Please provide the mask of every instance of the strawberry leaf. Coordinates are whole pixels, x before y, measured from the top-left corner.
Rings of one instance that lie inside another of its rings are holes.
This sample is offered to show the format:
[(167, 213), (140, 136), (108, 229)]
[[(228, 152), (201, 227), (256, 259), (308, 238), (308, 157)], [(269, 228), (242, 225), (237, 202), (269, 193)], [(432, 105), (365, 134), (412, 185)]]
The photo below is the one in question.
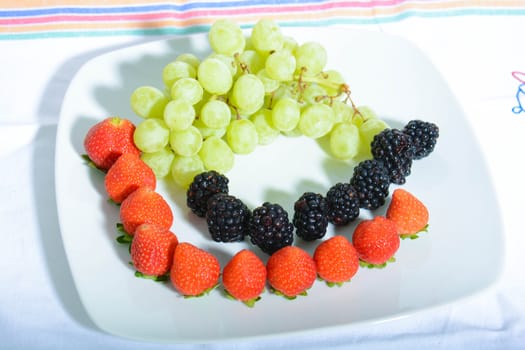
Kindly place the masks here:
[(374, 264), (366, 262), (367, 261), (360, 260), (359, 263), (361, 267), (370, 268), (382, 269), (386, 267), (388, 263), (392, 263), (396, 261), (395, 257), (391, 257), (386, 262), (379, 264)]
[(344, 282), (335, 282), (325, 281), (326, 285), (331, 288), (335, 286), (339, 287), (343, 286)]
[[(261, 299), (260, 295), (256, 297), (248, 300), (242, 301), (245, 305), (251, 308), (254, 307), (255, 303)], [(223, 289), (225, 295), (228, 299), (237, 301), (238, 299), (236, 298), (227, 291), (229, 290)]]
[(82, 154), (81, 157), (85, 162), (86, 165), (99, 171), (105, 174), (106, 172), (96, 166), (94, 162), (91, 160), (87, 154)]
[(153, 280), (153, 281), (158, 282), (163, 282), (168, 280), (169, 276), (168, 274), (157, 276), (151, 275), (147, 275), (142, 273), (138, 271), (135, 271), (135, 277)]
[(307, 290), (301, 292), (294, 296), (289, 296), (279, 291), (274, 288), (271, 288), (270, 291), (279, 296), (281, 296), (289, 300), (293, 300), (297, 298), (297, 296), (306, 296), (308, 295)]
[(207, 289), (201, 293), (197, 295), (184, 295), (185, 300), (186, 299), (195, 298), (203, 297), (204, 295), (208, 295), (208, 294), (219, 286), (219, 283), (217, 283), (217, 284)]
[(130, 235), (126, 233), (121, 235), (116, 238), (116, 241), (121, 244), (129, 244), (132, 242), (133, 236)]
[(107, 200), (108, 203), (118, 206), (120, 206), (120, 203), (115, 202), (113, 199), (109, 198)]
[(417, 232), (413, 234), (400, 234), (400, 238), (402, 239), (406, 239), (408, 238), (412, 240), (419, 238), (419, 234), (422, 233), (428, 232), (428, 228), (429, 226), (427, 223), (422, 229)]
[(260, 300), (261, 298), (259, 295), (258, 297), (248, 300), (242, 302), (245, 304), (245, 305), (251, 308), (253, 308), (256, 302)]

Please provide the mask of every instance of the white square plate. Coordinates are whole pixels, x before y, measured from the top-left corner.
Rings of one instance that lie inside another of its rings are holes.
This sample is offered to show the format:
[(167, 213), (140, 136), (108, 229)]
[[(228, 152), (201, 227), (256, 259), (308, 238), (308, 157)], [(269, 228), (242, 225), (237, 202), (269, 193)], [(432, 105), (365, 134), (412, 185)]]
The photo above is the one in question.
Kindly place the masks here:
[[(91, 125), (113, 114), (139, 122), (129, 107), (129, 97), (134, 89), (143, 85), (162, 87), (161, 73), (164, 66), (180, 53), (191, 52), (203, 58), (208, 52), (206, 35), (200, 34), (149, 43), (118, 50), (95, 58), (82, 67), (72, 81), (64, 100), (58, 129), (56, 149), (56, 192), (61, 233), (75, 283), (88, 314), (101, 329), (116, 335), (137, 339), (166, 342), (206, 342), (310, 332), (315, 329), (389, 320), (467, 297), (492, 285), (499, 277), (503, 255), (502, 229), (495, 195), (480, 149), (463, 113), (444, 81), (428, 59), (408, 41), (380, 33), (333, 28), (283, 28), (284, 34), (292, 36), (300, 43), (313, 40), (323, 43), (328, 53), (328, 67), (342, 72), (349, 84), (356, 104), (370, 106), (393, 127), (401, 127), (411, 119), (422, 119), (439, 124), (441, 134), (435, 152), (426, 158), (416, 161), (404, 187), (425, 202), (430, 211), (430, 230), (418, 240), (403, 240), (396, 261), (383, 270), (360, 269), (352, 281), (339, 288), (329, 288), (318, 280), (306, 296), (290, 301), (266, 291), (253, 309), (226, 298), (219, 289), (202, 298), (184, 299), (176, 293), (169, 283), (163, 284), (134, 277), (127, 249), (115, 242), (118, 207), (106, 201), (102, 174), (86, 166), (82, 160), (84, 135)], [(336, 182), (349, 180), (353, 165), (330, 159), (315, 141), (303, 137), (281, 138), (271, 145), (259, 147), (249, 156), (237, 156), (234, 169), (229, 173), (231, 193), (242, 199), (251, 209), (267, 201), (281, 203), (293, 216), (293, 203), (305, 190), (324, 193)], [(239, 249), (250, 247), (266, 260), (266, 256), (248, 242), (215, 244), (209, 237), (203, 220), (191, 214), (185, 204), (185, 192), (162, 180), (157, 188), (171, 204), (175, 218), (172, 229), (181, 241), (188, 241), (214, 253), (223, 265)], [(336, 233), (351, 237), (354, 225), (335, 231), (330, 227), (327, 238)], [(312, 253), (318, 242), (305, 243), (296, 238), (297, 243)], [(385, 206), (374, 213), (362, 210), (361, 218), (384, 214)]]

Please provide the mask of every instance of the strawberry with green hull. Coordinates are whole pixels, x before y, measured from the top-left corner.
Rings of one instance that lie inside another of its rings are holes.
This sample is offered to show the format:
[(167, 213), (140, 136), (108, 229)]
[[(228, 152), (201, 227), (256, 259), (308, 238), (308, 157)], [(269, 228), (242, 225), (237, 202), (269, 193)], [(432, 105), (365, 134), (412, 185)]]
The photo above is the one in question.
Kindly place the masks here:
[(337, 235), (319, 244), (316, 249), (313, 256), (316, 266), (318, 276), (326, 282), (328, 286), (332, 286), (336, 285), (341, 286), (344, 282), (348, 282), (357, 273), (359, 266), (359, 258), (356, 250), (346, 237), (341, 235)]
[(413, 239), (418, 238), (418, 233), (427, 231), (428, 226), (429, 214), (428, 210), (424, 204), (419, 199), (409, 192), (403, 189), (399, 188), (393, 191), (391, 203), (390, 203), (385, 216), (396, 223), (399, 235), (402, 239), (407, 238)]
[(163, 279), (171, 268), (173, 261), (173, 257), (175, 249), (178, 243), (178, 240), (175, 234), (164, 227), (153, 224), (141, 224), (135, 231), (133, 239), (131, 243), (130, 252), (133, 265), (138, 272), (137, 276), (144, 277), (152, 277), (155, 279)]
[(276, 294), (282, 295), (289, 299), (293, 299), (300, 295), (307, 295), (307, 291), (314, 283), (317, 277), (316, 265), (312, 257), (304, 250), (296, 246), (287, 246), (278, 250), (270, 256), (266, 264), (267, 272), (267, 278), (270, 285)]
[(386, 266), (388, 262), (395, 261), (394, 256), (400, 245), (400, 239), (398, 232), (397, 225), (393, 221), (388, 219), (383, 216), (377, 216), (369, 220), (364, 220), (360, 222), (353, 233), (352, 242), (358, 254), (360, 261), (360, 265), (371, 268), (373, 267), (382, 268)]
[(109, 169), (122, 154), (130, 153), (140, 155), (140, 150), (134, 145), (133, 136), (135, 129), (135, 125), (129, 120), (115, 116), (107, 118), (102, 121), (95, 124), (88, 131), (84, 139), (84, 148), (89, 161), (97, 168), (105, 172)]
[(195, 297), (204, 295), (213, 289), (218, 285), (220, 274), (220, 265), (218, 259), (210, 253), (187, 242), (183, 242), (178, 244), (175, 250), (173, 261), (170, 272), (170, 277), (173, 287), (181, 294), (186, 297)]
[(104, 179), (106, 191), (111, 199), (116, 203), (120, 203), (130, 194), (140, 187), (144, 186), (155, 190), (156, 186), (156, 176), (149, 166), (137, 155), (132, 153), (127, 153), (119, 157), (115, 163), (111, 166), (106, 174)]
[(222, 283), (228, 296), (234, 299), (240, 300), (248, 306), (253, 307), (256, 301), (260, 300), (260, 295), (264, 290), (266, 283), (267, 273), (265, 265), (256, 254), (249, 250), (243, 249), (234, 255), (230, 261), (226, 265), (223, 270), (222, 277)]
[(140, 187), (130, 194), (120, 205), (120, 218), (122, 227), (127, 234), (133, 236), (137, 227), (143, 223), (155, 224), (170, 230), (173, 223), (173, 214), (169, 205), (161, 195), (148, 187)]

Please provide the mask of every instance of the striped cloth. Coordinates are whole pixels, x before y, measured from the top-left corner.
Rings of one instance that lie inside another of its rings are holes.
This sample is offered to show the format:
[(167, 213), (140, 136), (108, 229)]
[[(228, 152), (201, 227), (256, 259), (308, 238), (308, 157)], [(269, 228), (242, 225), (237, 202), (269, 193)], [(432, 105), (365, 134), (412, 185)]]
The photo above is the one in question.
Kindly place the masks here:
[(249, 27), (260, 18), (271, 17), (284, 26), (323, 26), (337, 24), (383, 24), (414, 17), (483, 16), (525, 16), (525, 0), (487, 0), (471, 1), (451, 0), (447, 1), (439, 0), (416, 1), (412, 0), (342, 1), (299, 0), (203, 1), (184, 1), (180, 0), (168, 1), (143, 0), (139, 2), (128, 0), (116, 0), (110, 1), (100, 0), (90, 1), (87, 6), (84, 1), (50, 0), (28, 0), (20, 1), (0, 0), (0, 40), (52, 38), (60, 37), (133, 35), (137, 36), (150, 35), (165, 35), (184, 34), (207, 31), (212, 22), (219, 18), (230, 18), (244, 27)]

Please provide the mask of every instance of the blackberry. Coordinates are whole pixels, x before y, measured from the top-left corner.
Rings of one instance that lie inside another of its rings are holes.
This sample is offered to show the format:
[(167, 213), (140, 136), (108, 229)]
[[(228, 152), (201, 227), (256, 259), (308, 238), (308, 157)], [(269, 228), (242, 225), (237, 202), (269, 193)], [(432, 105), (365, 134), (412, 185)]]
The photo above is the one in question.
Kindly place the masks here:
[(228, 184), (229, 180), (223, 175), (215, 171), (208, 171), (196, 175), (193, 181), (190, 185), (187, 191), (187, 205), (193, 213), (200, 217), (205, 217), (207, 209), (207, 203), (209, 198), (215, 194), (220, 193), (228, 194)]
[(210, 197), (207, 204), (206, 221), (208, 226), (208, 230), (213, 240), (219, 242), (229, 242), (242, 241), (246, 234), (251, 213), (246, 206), (240, 199), (228, 194), (219, 193)]
[(397, 129), (386, 129), (375, 135), (371, 145), (371, 151), (374, 159), (383, 161), (384, 164), (387, 169), (391, 182), (397, 184), (404, 184), (406, 181), (406, 176), (410, 175), (412, 163), (412, 158), (415, 153), (415, 148), (412, 142), (411, 136)]
[(436, 143), (439, 136), (439, 129), (437, 125), (429, 122), (425, 122), (420, 120), (412, 120), (404, 127), (402, 131), (406, 134), (411, 136), (415, 149), (415, 153), (412, 159), (420, 159), (425, 157), (429, 155), (434, 149)]
[(260, 248), (264, 252), (270, 255), (282, 247), (288, 246), (293, 243), (293, 232), (294, 228), (293, 224), (289, 221), (288, 214), (279, 204), (273, 204), (266, 202), (254, 210), (249, 223), (249, 233), (251, 242)]
[(382, 161), (372, 159), (360, 162), (355, 168), (350, 183), (357, 192), (359, 199), (359, 207), (365, 209), (377, 209), (385, 203), (385, 198), (388, 196), (389, 192), (390, 179), (387, 170)]
[(294, 211), (293, 224), (297, 229), (296, 234), (303, 239), (309, 241), (321, 238), (325, 235), (328, 223), (327, 212), (328, 214), (328, 208), (326, 200), (322, 195), (311, 192), (306, 192), (294, 203)]
[(359, 198), (356, 190), (348, 183), (338, 183), (331, 187), (327, 193), (326, 198), (328, 209), (327, 215), (329, 222), (335, 225), (345, 225), (356, 219), (359, 215), (360, 208), (359, 207)]

